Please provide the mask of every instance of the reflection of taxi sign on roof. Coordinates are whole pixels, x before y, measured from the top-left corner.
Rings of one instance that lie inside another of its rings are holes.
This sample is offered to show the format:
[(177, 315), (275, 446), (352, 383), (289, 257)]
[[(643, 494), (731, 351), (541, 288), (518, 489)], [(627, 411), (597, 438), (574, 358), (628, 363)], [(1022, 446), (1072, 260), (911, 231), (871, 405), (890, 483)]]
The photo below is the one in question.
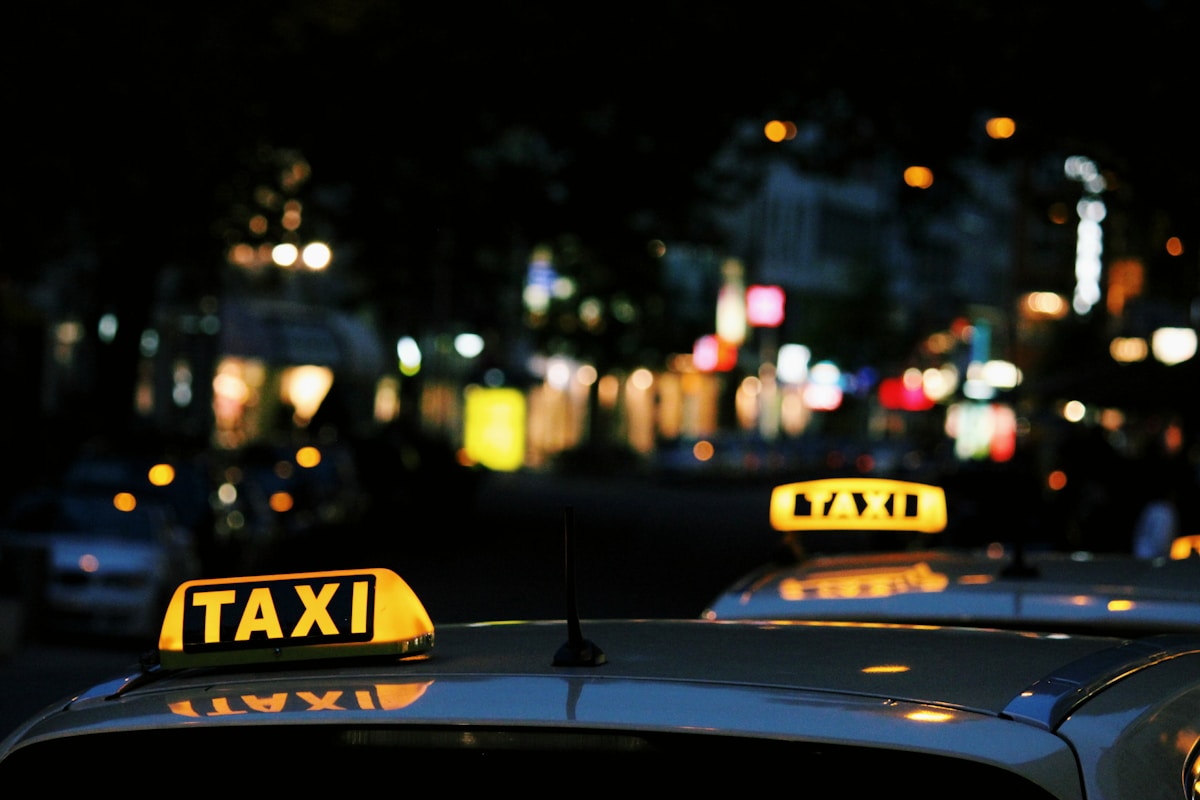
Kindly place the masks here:
[(771, 499), (770, 520), (773, 527), (779, 531), (828, 530), (913, 531), (935, 533), (944, 530), (947, 522), (945, 495), (941, 487), (899, 480), (867, 478), (813, 480), (782, 485), (774, 488)]
[(395, 573), (384, 568), (191, 581), (180, 585), (167, 608), (158, 645), (163, 668), (228, 664), (270, 663), (355, 656), (408, 656), (425, 652), (433, 646), (434, 628), (425, 608), (410, 587)]

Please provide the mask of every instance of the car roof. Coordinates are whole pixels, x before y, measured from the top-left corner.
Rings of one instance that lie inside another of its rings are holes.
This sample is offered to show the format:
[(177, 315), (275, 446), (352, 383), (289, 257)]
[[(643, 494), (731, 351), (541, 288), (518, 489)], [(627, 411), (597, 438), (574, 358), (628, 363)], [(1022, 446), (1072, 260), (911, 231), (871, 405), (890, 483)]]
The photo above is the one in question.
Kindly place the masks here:
[[(1097, 633), (1126, 636), (1200, 631), (1200, 559), (1188, 541), (1179, 540), (1170, 557), (1138, 558), (1129, 553), (1063, 551), (1026, 544), (1015, 530), (1013, 540), (973, 548), (938, 546), (938, 535), (948, 523), (944, 493), (939, 487), (905, 481), (859, 478), (847, 480), (823, 479), (779, 485), (772, 491), (771, 524), (783, 534), (782, 556), (732, 581), (700, 614), (706, 619), (813, 620), (980, 626)], [(804, 546), (815, 537), (825, 544), (845, 542), (845, 550), (812, 555)], [(863, 548), (862, 542), (889, 542), (891, 547)]]
[(1080, 630), (1117, 635), (1142, 635), (1161, 632), (1200, 631), (1200, 559), (1138, 559), (1126, 555), (1045, 551), (1014, 553), (1011, 546), (974, 550), (923, 549), (912, 551), (835, 554), (811, 557), (797, 562), (768, 564), (739, 579), (713, 599), (701, 616), (711, 619), (844, 620), (1012, 627), (1036, 630)]
[[(553, 664), (555, 652), (568, 640), (568, 627), (562, 620), (439, 625), (436, 645), (428, 654), (397, 660), (375, 658), (251, 668), (205, 667), (135, 672), (75, 699), (74, 711), (101, 710), (111, 724), (190, 722), (176, 713), (180, 702), (210, 706), (213, 694), (260, 694), (274, 687), (303, 686), (313, 681), (366, 680), (411, 683), (463, 681), (482, 687), (493, 682), (522, 678), (528, 689), (541, 680), (547, 692), (555, 693), (565, 680), (578, 679), (598, 685), (628, 683), (631, 696), (637, 687), (660, 692), (668, 685), (702, 687), (709, 691), (747, 689), (810, 693), (944, 706), (997, 716), (1029, 689), (1067, 665), (1090, 659), (1096, 664), (1120, 664), (1122, 669), (1175, 645), (1169, 636), (1148, 648), (1132, 651), (1127, 640), (1095, 636), (1070, 636), (928, 626), (688, 620), (593, 620), (586, 623), (587, 635), (606, 654), (604, 663), (591, 666)], [(650, 711), (621, 706), (604, 711), (606, 722), (670, 725), (667, 712), (657, 722)], [(730, 708), (720, 727), (753, 726), (770, 733), (772, 722), (746, 719), (746, 713)], [(497, 702), (494, 721), (512, 721), (529, 713), (504, 704), (500, 689), (491, 689)], [(433, 718), (466, 712), (450, 704), (423, 703), (416, 713)], [(551, 724), (569, 721), (567, 707), (552, 704), (539, 711), (539, 721)], [(974, 680), (947, 683), (945, 669), (949, 662)], [(1096, 678), (1109, 677), (1110, 667), (1096, 668)], [(69, 724), (80, 724), (86, 716), (74, 713)], [(775, 733), (789, 732), (781, 721)]]
[[(31, 776), (70, 762), (91, 782), (116, 751), (149, 761), (215, 764), (235, 751), (264, 768), (285, 750), (295, 759), (321, 758), (332, 770), (346, 755), (377, 771), (380, 764), (367, 758), (377, 745), (440, 756), (472, 750), (483, 741), (489, 754), (510, 748), (526, 755), (650, 747), (681, 755), (720, 751), (728, 741), (746, 758), (766, 757), (754, 747), (792, 743), (836, 775), (861, 762), (878, 769), (901, 753), (941, 762), (928, 777), (962, 790), (949, 775), (967, 769), (966, 782), (994, 784), (979, 771), (1043, 787), (1059, 797), (1081, 798), (1075, 754), (1056, 730), (1083, 715), (1094, 698), (1132, 696), (1122, 688), (1163, 664), (1180, 665), (1137, 702), (1144, 708), (1197, 687), (1200, 636), (1165, 636), (1140, 639), (944, 626), (806, 621), (626, 620), (535, 620), (435, 626), (411, 588), (390, 569), (370, 569), (186, 581), (177, 589), (165, 614), (158, 648), (125, 676), (99, 684), (39, 713), (0, 742), (0, 775)], [(257, 776), (279, 789), (286, 777), (269, 770)], [(253, 774), (229, 788), (248, 790)], [(906, 760), (897, 769), (922, 771)]]
[[(897, 717), (933, 706), (962, 719), (996, 719), (1022, 706), (1045, 729), (1060, 721), (1067, 709), (1042, 697), (1040, 704), (1021, 699), (1040, 686), (1055, 686), (1058, 672), (1091, 660), (1092, 692), (1112, 678), (1171, 650), (1172, 644), (1131, 650), (1127, 642), (1097, 637), (1032, 636), (998, 631), (896, 626), (748, 623), (718, 623), (698, 620), (588, 621), (585, 633), (606, 655), (605, 663), (593, 666), (554, 666), (554, 654), (568, 638), (567, 625), (556, 621), (442, 625), (433, 651), (418, 657), (233, 669), (209, 667), (151, 671), (101, 685), (73, 699), (68, 710), (37, 721), (22, 735), (27, 741), (82, 732), (94, 734), (133, 729), (182, 729), (202, 724), (291, 724), (324, 703), (329, 710), (321, 721), (425, 724), (470, 721), (476, 725), (566, 725), (584, 722), (601, 727), (686, 731), (700, 726), (727, 733), (771, 737), (819, 737), (896, 745), (912, 734)], [(948, 665), (975, 680), (947, 682)], [(782, 707), (818, 709), (819, 714), (778, 713)], [(1072, 702), (1087, 693), (1072, 680)]]

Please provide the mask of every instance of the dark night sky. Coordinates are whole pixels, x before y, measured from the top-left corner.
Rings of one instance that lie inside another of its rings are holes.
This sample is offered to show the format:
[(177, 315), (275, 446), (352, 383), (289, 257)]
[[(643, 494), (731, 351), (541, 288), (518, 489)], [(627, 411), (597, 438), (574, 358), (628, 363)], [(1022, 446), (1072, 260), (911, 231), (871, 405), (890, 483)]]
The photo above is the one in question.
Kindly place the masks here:
[[(1020, 126), (1013, 145), (1028, 154), (1080, 152), (1114, 173), (1125, 203), (1140, 207), (1146, 230), (1178, 232), (1190, 249), (1184, 265), (1194, 270), (1198, 242), (1193, 147), (1195, 4), (1189, 0), (1134, 2), (913, 0), (903, 3), (850, 0), (827, 4), (660, 2), (544, 10), (531, 3), (491, 2), (477, 9), (375, 0), (247, 0), (193, 4), (49, 0), (21, 7), (0, 33), (6, 132), (0, 198), (0, 366), (23, 375), (41, 369), (43, 340), (27, 290), (49, 283), (69, 310), (86, 315), (117, 309), (124, 320), (110, 361), (92, 366), (109, 395), (88, 401), (89, 419), (70, 412), (47, 427), (58, 438), (123, 420), (136, 367), (137, 339), (165, 265), (181, 267), (180, 297), (200, 297), (223, 269), (228, 233), (257, 186), (275, 180), (266, 155), (294, 147), (314, 168), (305, 199), (305, 226), (334, 242), (340, 273), (358, 275), (343, 306), (375, 304), (398, 326), (507, 311), (490, 287), (512, 286), (530, 245), (570, 233), (595, 251), (587, 270), (616, 284), (641, 280), (646, 239), (694, 240), (707, 234), (694, 212), (707, 201), (696, 180), (739, 121), (784, 118), (825, 124), (837, 155), (892, 154), (937, 166), (979, 145), (979, 112), (1012, 115)], [(0, 418), (27, 419), (46, 414), (34, 392), (2, 394)], [(36, 440), (38, 452), (54, 452), (31, 426), (11, 426), (8, 435)]]
[[(570, 230), (601, 237), (648, 208), (665, 234), (686, 235), (693, 176), (740, 118), (819, 118), (839, 96), (853, 106), (858, 147), (886, 146), (922, 159), (944, 158), (968, 144), (978, 110), (998, 111), (1017, 118), (1025, 148), (1078, 149), (1117, 173), (1141, 201), (1195, 232), (1195, 166), (1190, 158), (1195, 6), (1179, 0), (1107, 4), (925, 0), (895, 5), (856, 0), (827, 5), (691, 2), (609, 4), (595, 10), (547, 12), (519, 2), (489, 3), (476, 10), (426, 8), (381, 0), (212, 3), (193, 6), (73, 0), (35, 4), (6, 27), (0, 57), (4, 58), (8, 155), (2, 202), (1, 270), (22, 280), (81, 246), (96, 252), (104, 270), (154, 271), (164, 255), (201, 268), (220, 259), (223, 220), (259, 177), (258, 147), (297, 147), (314, 166), (314, 186), (351, 195), (354, 203), (330, 224), (379, 262), (471, 261), (483, 243)], [(505, 169), (481, 167), (480, 153), (494, 152), (507, 142)], [(550, 156), (534, 169), (513, 142)]]

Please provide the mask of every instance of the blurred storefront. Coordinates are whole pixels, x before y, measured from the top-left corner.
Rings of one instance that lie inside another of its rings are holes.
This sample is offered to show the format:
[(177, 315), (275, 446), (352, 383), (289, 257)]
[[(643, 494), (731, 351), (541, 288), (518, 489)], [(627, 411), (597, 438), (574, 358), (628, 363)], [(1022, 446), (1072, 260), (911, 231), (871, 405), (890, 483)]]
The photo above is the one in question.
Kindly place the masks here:
[(136, 398), (137, 413), (161, 430), (209, 437), (212, 446), (222, 450), (243, 447), (297, 427), (304, 428), (320, 413), (348, 432), (379, 423), (377, 408), (394, 408), (379, 401), (378, 393), (395, 393), (396, 379), (388, 377), (389, 365), (380, 339), (369, 325), (341, 311), (287, 301), (238, 299), (219, 304), (213, 298), (194, 311), (164, 310), (158, 314), (153, 330), (144, 334)]

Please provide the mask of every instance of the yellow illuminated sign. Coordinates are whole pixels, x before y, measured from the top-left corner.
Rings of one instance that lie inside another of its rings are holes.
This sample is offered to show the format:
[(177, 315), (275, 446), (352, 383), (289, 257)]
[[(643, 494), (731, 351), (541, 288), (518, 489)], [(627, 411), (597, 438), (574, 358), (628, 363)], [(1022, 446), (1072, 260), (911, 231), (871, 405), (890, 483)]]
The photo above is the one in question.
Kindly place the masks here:
[(947, 522), (945, 495), (941, 487), (898, 480), (874, 478), (848, 478), (844, 479), (822, 479), (781, 485), (774, 488), (771, 499), (770, 522), (777, 531), (829, 530), (913, 531), (935, 533), (944, 529)]
[(370, 655), (412, 655), (426, 651), (433, 646), (434, 629), (426, 610), (406, 582), (387, 568), (188, 581), (175, 591), (164, 618), (159, 641), (160, 660), (164, 668), (207, 665), (240, 664)]
[(492, 470), (501, 471), (516, 471), (524, 464), (526, 444), (526, 400), (518, 389), (470, 387), (465, 394), (464, 428), (464, 447), (472, 461)]

